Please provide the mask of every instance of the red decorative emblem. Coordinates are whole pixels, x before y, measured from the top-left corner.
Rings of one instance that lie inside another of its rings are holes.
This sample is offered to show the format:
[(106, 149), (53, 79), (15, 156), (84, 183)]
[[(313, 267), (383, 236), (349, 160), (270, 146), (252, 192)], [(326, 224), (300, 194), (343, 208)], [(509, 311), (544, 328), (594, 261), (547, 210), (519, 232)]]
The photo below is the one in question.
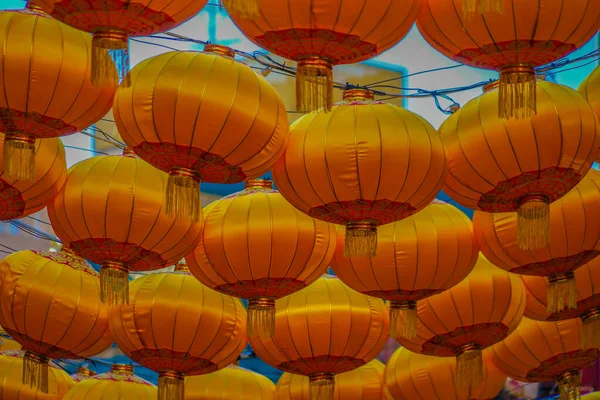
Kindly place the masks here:
[(273, 278), (265, 278), (252, 281), (242, 281), (231, 284), (224, 284), (218, 286), (214, 289), (225, 294), (247, 299), (263, 297), (274, 299), (278, 299), (289, 295), (305, 287), (305, 283), (296, 279), (288, 278), (279, 279)]
[(455, 356), (458, 350), (462, 347), (469, 344), (478, 344), (483, 349), (497, 343), (506, 338), (509, 332), (508, 327), (501, 323), (483, 323), (470, 326), (460, 327), (451, 332), (433, 337), (422, 345), (422, 350), (423, 354), (445, 357)]
[(309, 210), (309, 215), (317, 219), (343, 225), (351, 221), (372, 221), (379, 225), (383, 225), (409, 217), (416, 211), (414, 207), (407, 203), (395, 202), (385, 199), (373, 201), (357, 199), (358, 200), (329, 203), (325, 205), (313, 208)]
[(0, 220), (9, 220), (21, 217), (24, 215), (26, 204), (22, 196), (22, 193), (17, 189), (0, 178)]
[(61, 120), (42, 115), (36, 112), (24, 112), (8, 108), (0, 108), (0, 131), (5, 133), (10, 132), (25, 133), (36, 138), (50, 138), (68, 135), (78, 132), (77, 128)]
[(312, 374), (323, 373), (332, 373), (337, 374), (347, 372), (363, 366), (365, 364), (364, 360), (351, 357), (321, 356), (311, 358), (304, 358), (279, 364), (277, 368), (286, 372), (307, 376)]
[(444, 291), (443, 289), (422, 289), (420, 290), (391, 290), (369, 291), (363, 293), (370, 296), (384, 299), (388, 301), (398, 301), (402, 302), (407, 301), (417, 301), (434, 295), (440, 293)]
[(576, 254), (566, 257), (558, 257), (547, 261), (529, 264), (519, 267), (511, 269), (510, 272), (523, 275), (544, 276), (549, 276), (557, 274), (562, 274), (573, 271), (597, 257), (600, 253), (598, 250), (586, 250)]
[(32, 251), (39, 256), (50, 260), (55, 263), (65, 265), (93, 276), (99, 277), (99, 274), (84, 260), (72, 252), (64, 249), (59, 252)]
[(111, 239), (97, 238), (91, 238), (70, 242), (70, 248), (79, 256), (97, 264), (101, 264), (108, 261), (119, 262), (126, 264), (131, 271), (148, 271), (163, 268), (167, 266), (167, 260), (165, 260), (158, 254), (131, 243), (125, 243), (116, 241)]
[(154, 371), (158, 372), (170, 370), (182, 373), (188, 376), (197, 375), (201, 375), (217, 371), (218, 365), (209, 360), (192, 356), (188, 353), (177, 352), (166, 349), (143, 349), (131, 353), (127, 352), (127, 355), (132, 359), (138, 362), (143, 366)]
[(546, 382), (555, 380), (560, 375), (565, 372), (572, 370), (579, 370), (593, 363), (600, 355), (600, 351), (597, 349), (590, 349), (586, 350), (579, 350), (561, 354), (546, 360), (542, 361), (538, 367), (530, 371), (527, 375), (527, 380), (530, 381)]

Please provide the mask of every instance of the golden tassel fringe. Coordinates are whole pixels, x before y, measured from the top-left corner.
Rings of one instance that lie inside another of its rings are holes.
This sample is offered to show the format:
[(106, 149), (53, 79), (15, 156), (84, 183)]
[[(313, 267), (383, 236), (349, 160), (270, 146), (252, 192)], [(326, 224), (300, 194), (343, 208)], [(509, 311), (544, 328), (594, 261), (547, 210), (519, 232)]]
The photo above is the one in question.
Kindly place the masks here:
[(416, 308), (416, 301), (410, 301), (405, 303), (401, 303), (392, 301), (390, 305), (390, 328), (391, 335), (395, 338), (402, 337), (400, 338), (412, 339), (416, 337), (417, 333), (417, 326), (418, 316)]
[(309, 400), (334, 400), (335, 388), (335, 380), (333, 374), (318, 374), (320, 375), (310, 376), (309, 385)]
[(200, 201), (200, 182), (193, 175), (193, 173), (187, 173), (183, 174), (177, 171), (170, 174), (168, 178), (166, 192), (166, 212), (168, 215), (183, 219), (190, 219), (196, 222), (200, 220), (202, 213)]
[(323, 108), (327, 111), (330, 111), (333, 105), (333, 66), (329, 61), (318, 58), (304, 59), (298, 62), (296, 74), (296, 95), (297, 111), (304, 112), (309, 112)]
[[(128, 80), (129, 55), (128, 54), (128, 36), (122, 31), (98, 31), (93, 34), (92, 45), (92, 56), (91, 75), (92, 83), (96, 86), (102, 86), (111, 81), (115, 78), (115, 74), (119, 75), (123, 78)], [(114, 63), (110, 55), (109, 50), (115, 51), (116, 59), (116, 63), (119, 71), (116, 71)], [(127, 82), (123, 82), (123, 86), (129, 86)]]
[(517, 212), (518, 216), (517, 223), (517, 242), (520, 249), (525, 250), (531, 250), (541, 248), (547, 246), (550, 236), (550, 207), (549, 203), (546, 199), (539, 196), (533, 196), (520, 204)]
[(35, 139), (25, 134), (6, 134), (3, 147), (4, 167), (4, 172), (6, 179), (11, 180), (34, 181), (36, 176), (35, 161)]
[(557, 379), (558, 383), (559, 390), (560, 396), (560, 400), (578, 400), (581, 398), (580, 391), (580, 386), (581, 382), (579, 374), (577, 371), (571, 371), (563, 374)]
[(527, 66), (513, 66), (501, 70), (499, 88), (499, 118), (506, 119), (526, 119), (537, 113), (536, 100), (537, 95), (536, 90), (536, 77), (533, 67)]
[(584, 349), (595, 348), (600, 348), (600, 309), (592, 309), (583, 316), (581, 317), (583, 322), (582, 339), (582, 344)]
[(23, 360), (23, 364), (22, 383), (43, 393), (48, 394), (48, 389), (49, 360), (47, 357), (39, 355), (29, 351), (26, 351)]
[(276, 314), (275, 301), (271, 299), (263, 298), (257, 299), (250, 299), (248, 305), (248, 336), (251, 338), (273, 338), (275, 334)]
[(101, 301), (112, 306), (123, 304), (129, 304), (129, 277), (128, 270), (124, 265), (115, 263), (107, 263), (102, 265), (100, 273), (101, 297)]
[(172, 371), (167, 371), (169, 372), (159, 374), (158, 389), (158, 400), (184, 400), (184, 393), (185, 389), (184, 382), (184, 378), (181, 373)]
[(484, 15), (492, 13), (503, 14), (504, 12), (504, 7), (503, 0), (463, 0), (463, 5), (462, 9), (463, 13), (463, 17), (470, 21), (475, 14)]
[(483, 380), (483, 365), (482, 352), (478, 346), (474, 345), (467, 345), (457, 353), (457, 356), (455, 382), (456, 386), (460, 389), (468, 389), (469, 391)]
[(260, 17), (259, 0), (223, 0), (223, 4), (229, 13), (238, 16), (243, 19), (250, 20), (255, 20)]
[(344, 254), (346, 258), (368, 256), (374, 257), (377, 253), (377, 228), (374, 223), (366, 221), (356, 221), (346, 223)]
[(547, 301), (547, 312), (549, 313), (562, 312), (565, 308), (572, 309), (577, 309), (577, 291), (575, 278), (573, 273), (569, 273), (567, 274), (556, 275), (548, 278)]

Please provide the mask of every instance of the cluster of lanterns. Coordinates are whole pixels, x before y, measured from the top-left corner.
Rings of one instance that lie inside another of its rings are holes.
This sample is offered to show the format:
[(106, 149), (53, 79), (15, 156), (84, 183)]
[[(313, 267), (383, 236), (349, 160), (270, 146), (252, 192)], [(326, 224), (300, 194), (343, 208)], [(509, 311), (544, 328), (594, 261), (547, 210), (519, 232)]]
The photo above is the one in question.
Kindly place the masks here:
[[(64, 246), (59, 252), (21, 251), (7, 256), (0, 265), (0, 325), (22, 348), (0, 354), (0, 373), (5, 373), (3, 391), (28, 390), (67, 399), (130, 398), (169, 400), (206, 399), (210, 391), (254, 399), (341, 398), (448, 399), (450, 386), (457, 400), (493, 398), (507, 375), (525, 382), (557, 380), (564, 400), (579, 398), (578, 370), (600, 357), (600, 173), (590, 170), (600, 150), (600, 68), (577, 91), (535, 77), (535, 68), (566, 56), (590, 39), (600, 28), (600, 9), (590, 0), (572, 1), (566, 9), (559, 0), (540, 0), (535, 5), (515, 0), (367, 0), (359, 7), (352, 1), (232, 0), (224, 2), (237, 26), (256, 44), (297, 64), (297, 107), (307, 113), (290, 127), (282, 99), (261, 75), (236, 59), (234, 50), (213, 43), (202, 52), (172, 51), (147, 59), (127, 72), (127, 38), (169, 30), (201, 11), (207, 0), (164, 0), (158, 10), (151, 0), (127, 1), (33, 0), (27, 10), (0, 12), (0, 128), (4, 148), (0, 179), (0, 219), (9, 220), (29, 215), (47, 206), (52, 227)], [(458, 62), (499, 71), (501, 79), (449, 117), (438, 130), (411, 111), (380, 101), (367, 89), (348, 87), (340, 103), (332, 104), (333, 65), (369, 60), (401, 41), (414, 22), (431, 46)], [(59, 137), (81, 131), (102, 118), (111, 108), (126, 148), (122, 155), (97, 155), (66, 169), (65, 152)], [(109, 373), (94, 376), (82, 370), (77, 385), (54, 365), (51, 359), (80, 359), (99, 354), (115, 342), (130, 359), (159, 374), (158, 389), (134, 375), (131, 366), (115, 365)], [(259, 358), (286, 373), (277, 385), (234, 364), (249, 341)], [(245, 189), (201, 209), (199, 182), (246, 183)], [(391, 334), (403, 345), (385, 367), (375, 360)], [(434, 200), (441, 188), (460, 205), (476, 210), (473, 222), (454, 206)], [(175, 271), (148, 274), (129, 282), (129, 272), (158, 270), (176, 264)], [(274, 182), (259, 178), (272, 169)], [(99, 274), (85, 260), (101, 265)], [(325, 274), (330, 266), (338, 277)]]

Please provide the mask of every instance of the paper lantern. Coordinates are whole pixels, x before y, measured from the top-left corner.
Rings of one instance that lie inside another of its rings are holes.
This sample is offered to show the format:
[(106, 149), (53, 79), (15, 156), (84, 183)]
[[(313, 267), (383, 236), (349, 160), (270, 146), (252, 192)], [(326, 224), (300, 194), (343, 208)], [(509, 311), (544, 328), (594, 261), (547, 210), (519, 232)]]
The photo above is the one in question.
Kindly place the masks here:
[(577, 92), (564, 86), (539, 80), (536, 89), (538, 93), (538, 114), (527, 120), (503, 121), (493, 112), (499, 93), (498, 89), (491, 87), (480, 97), (471, 101), (448, 118), (439, 129), (447, 151), (449, 171), (443, 191), (463, 206), (489, 213), (518, 212), (516, 236), (518, 246), (526, 251), (546, 246), (550, 235), (550, 204), (562, 197), (578, 184), (592, 166), (596, 150), (600, 144), (600, 124), (591, 107)]
[(335, 226), (312, 218), (293, 208), (272, 186), (272, 180), (252, 180), (247, 183), (245, 190), (212, 203), (204, 210), (205, 218), (202, 240), (194, 252), (187, 257), (191, 273), (206, 285), (225, 294), (248, 299), (248, 332), (250, 336), (259, 335), (273, 336), (275, 325), (275, 300), (297, 291), (312, 283), (326, 272), (335, 250)]
[(133, 366), (129, 365), (113, 364), (110, 372), (97, 375), (78, 383), (64, 396), (63, 400), (103, 400), (107, 399), (114, 400), (157, 400), (157, 388), (149, 382), (134, 375), (134, 371)]
[[(600, 115), (600, 67), (596, 67), (592, 72), (582, 83), (578, 89), (579, 93), (583, 95), (588, 101), (591, 105), (597, 115)], [(600, 161), (600, 148), (596, 157), (596, 161)]]
[(24, 353), (21, 351), (0, 351), (0, 398), (3, 400), (61, 400), (66, 393), (75, 385), (72, 379), (57, 365), (53, 363), (49, 363), (48, 393), (41, 393), (30, 387), (22, 384), (21, 379), (26, 367), (24, 360)]
[(456, 387), (468, 389), (476, 386), (483, 378), (483, 370), (482, 351), (507, 337), (517, 326), (523, 314), (526, 300), (524, 287), (519, 277), (494, 266), (482, 254), (469, 276), (453, 288), (419, 302), (417, 335), (414, 339), (397, 338), (401, 345), (414, 352), (441, 357), (457, 357)]
[(223, 295), (206, 287), (199, 282), (183, 267), (179, 265), (174, 272), (150, 274), (135, 279), (131, 284), (131, 302), (127, 305), (123, 304), (112, 309), (110, 322), (113, 335), (120, 349), (129, 357), (143, 366), (159, 373), (158, 400), (184, 400), (184, 377), (214, 372), (234, 362), (247, 345), (246, 330), (246, 313), (242, 304), (238, 299)]
[(292, 134), (285, 152), (273, 169), (274, 181), (282, 196), (298, 209), (315, 218), (346, 226), (345, 256), (375, 255), (377, 246), (377, 226), (391, 223), (406, 218), (427, 206), (434, 198), (443, 184), (447, 169), (443, 143), (438, 134), (427, 121), (406, 109), (374, 100), (373, 92), (365, 90), (347, 90), (344, 94), (344, 100), (336, 105), (330, 113), (323, 111), (310, 113), (296, 121), (292, 126)]
[[(72, 134), (87, 128), (103, 117), (112, 105), (116, 82), (115, 78), (98, 87), (92, 85), (89, 71), (91, 43), (90, 36), (61, 23), (46, 15), (29, 10), (0, 12), (0, 57), (4, 60), (0, 64), (0, 91), (4, 94), (0, 99), (0, 131), (6, 135), (4, 142), (4, 175), (10, 180), (36, 181), (39, 171), (35, 165), (36, 139), (52, 138)], [(102, 59), (110, 69), (115, 67), (107, 53)]]
[(546, 382), (556, 380), (559, 386), (561, 398), (566, 400), (579, 399), (580, 385), (579, 370), (593, 363), (600, 355), (600, 349), (596, 348), (583, 349), (580, 338), (581, 334), (582, 324), (580, 319), (575, 319), (553, 322), (541, 322), (523, 318), (517, 329), (503, 341), (491, 348), (491, 352), (494, 364), (510, 377), (522, 382)]
[(483, 354), (483, 381), (469, 390), (465, 388), (455, 387), (456, 362), (455, 358), (429, 356), (411, 352), (404, 348), (399, 348), (389, 360), (385, 370), (385, 382), (394, 400), (486, 400), (495, 398), (501, 391), (504, 386), (507, 376), (493, 364), (488, 349)]
[(466, 16), (456, 11), (456, 0), (424, 0), (417, 21), (418, 28), (430, 45), (446, 56), (458, 62), (474, 67), (496, 70), (500, 72), (500, 82), (499, 97), (494, 98), (494, 104), (498, 104), (498, 117), (503, 118), (528, 118), (546, 106), (538, 103), (536, 109), (536, 96), (541, 94), (536, 88), (535, 67), (549, 64), (571, 53), (583, 45), (594, 36), (600, 27), (600, 9), (593, 6), (596, 0), (578, 0), (571, 2), (566, 8), (563, 0), (541, 0), (533, 4), (516, 0), (503, 0), (504, 12), (487, 15)]
[(550, 312), (560, 311), (566, 306), (572, 308), (576, 307), (576, 292), (573, 271), (600, 255), (600, 186), (600, 172), (591, 170), (581, 183), (563, 197), (550, 205), (550, 216), (551, 234), (546, 246), (532, 250), (521, 250), (516, 239), (519, 221), (515, 213), (488, 213), (476, 211), (473, 219), (475, 235), (482, 252), (497, 266), (511, 272), (519, 274), (548, 277), (549, 286), (547, 304)]
[(451, 288), (465, 278), (471, 271), (476, 262), (479, 253), (473, 236), (472, 224), (468, 217), (451, 205), (435, 200), (432, 204), (413, 216), (381, 227), (378, 234), (378, 251), (375, 257), (359, 257), (345, 258), (343, 252), (343, 234), (338, 235), (338, 246), (331, 266), (336, 275), (350, 287), (364, 294), (385, 299), (390, 306), (391, 334), (412, 338), (416, 335), (417, 315), (417, 301)]
[(168, 216), (164, 208), (164, 189), (167, 183), (167, 175), (128, 152), (123, 156), (99, 156), (86, 159), (71, 168), (64, 189), (48, 207), (48, 212), (55, 234), (78, 255), (102, 266), (100, 274), (102, 300), (110, 304), (117, 304), (128, 301), (128, 271), (146, 271), (164, 268), (177, 262), (194, 249), (199, 241), (202, 227), (200, 223)]
[(123, 139), (141, 158), (169, 174), (167, 190), (167, 212), (197, 220), (201, 214), (199, 195), (199, 181), (215, 183), (235, 183), (258, 177), (266, 173), (280, 156), (288, 139), (289, 131), (287, 113), (282, 99), (270, 84), (246, 65), (234, 60), (234, 51), (224, 46), (207, 45), (204, 52), (169, 52), (146, 60), (135, 67), (130, 74), (132, 81), (131, 87), (121, 87), (116, 96), (113, 111), (116, 124)]
[(231, 365), (216, 372), (205, 375), (188, 377), (185, 381), (185, 400), (221, 400), (226, 399), (249, 400), (274, 400), (275, 386), (268, 378), (255, 372), (240, 367), (235, 365)]
[(71, 377), (75, 383), (77, 383), (90, 378), (96, 375), (97, 375), (96, 372), (84, 367), (80, 367), (76, 370), (78, 371), (73, 375)]
[(67, 249), (58, 252), (22, 251), (7, 256), (0, 264), (0, 324), (9, 335), (23, 346), (25, 371), (22, 382), (35, 387), (48, 394), (48, 363), (50, 358), (75, 359), (93, 356), (107, 349), (113, 342), (108, 325), (108, 309), (100, 302), (100, 286), (98, 274), (91, 266)]
[(250, 338), (252, 348), (261, 359), (270, 365), (283, 371), (309, 377), (309, 400), (333, 400), (335, 386), (334, 375), (350, 371), (364, 365), (376, 357), (385, 345), (389, 331), (389, 320), (387, 310), (382, 300), (363, 295), (348, 288), (339, 279), (329, 276), (324, 276), (308, 287), (277, 301), (276, 330), (273, 338), (258, 337)]
[[(230, 0), (223, 2), (237, 27), (255, 44), (277, 55), (297, 62), (296, 83), (297, 107), (299, 111), (311, 111), (324, 106), (327, 111), (332, 108), (333, 86), (333, 65), (358, 63), (375, 57), (399, 43), (411, 29), (421, 5), (421, 0), (366, 0), (359, 2), (352, 0), (334, 0), (322, 1), (317, 4), (310, 0)], [(254, 18), (249, 19), (239, 14), (236, 4), (242, 3), (247, 4), (255, 3)]]
[[(383, 376), (385, 367), (379, 360), (375, 359), (361, 367), (351, 371), (344, 373), (335, 376), (335, 387), (334, 400), (389, 400), (383, 380)], [(276, 388), (276, 400), (302, 400), (309, 399), (309, 378), (305, 376), (292, 374), (288, 373), (284, 373), (278, 380)]]
[(21, 350), (21, 345), (10, 337), (4, 330), (1, 326), (0, 328), (0, 351), (19, 350)]

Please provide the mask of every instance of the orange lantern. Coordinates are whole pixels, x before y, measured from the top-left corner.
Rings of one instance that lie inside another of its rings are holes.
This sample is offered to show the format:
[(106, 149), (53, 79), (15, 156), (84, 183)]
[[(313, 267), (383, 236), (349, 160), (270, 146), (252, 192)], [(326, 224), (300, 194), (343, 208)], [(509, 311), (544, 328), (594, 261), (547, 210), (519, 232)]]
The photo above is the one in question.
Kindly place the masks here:
[[(600, 67), (596, 67), (592, 72), (582, 83), (578, 89), (579, 93), (583, 95), (588, 101), (592, 107), (595, 111), (597, 115), (600, 115)], [(600, 159), (600, 148), (598, 153), (595, 160), (599, 161)]]
[[(42, 209), (53, 200), (65, 183), (67, 172), (64, 147), (58, 137), (35, 142), (35, 178), (31, 181), (12, 179), (8, 178), (4, 172), (3, 164), (0, 160), (0, 220), (11, 220), (30, 215)], [(4, 144), (4, 135), (0, 135), (0, 145)]]
[(71, 168), (64, 189), (47, 208), (54, 231), (61, 240), (78, 255), (102, 266), (100, 275), (102, 300), (112, 304), (128, 302), (128, 272), (153, 270), (166, 267), (178, 261), (194, 249), (200, 238), (202, 224), (187, 220), (178, 220), (167, 215), (164, 209), (164, 191), (167, 179), (166, 175), (128, 152), (123, 156), (99, 156), (86, 159)]
[[(35, 139), (53, 138), (72, 134), (85, 129), (99, 120), (107, 113), (112, 105), (116, 82), (115, 78), (98, 87), (92, 85), (89, 72), (91, 41), (88, 35), (61, 23), (46, 15), (29, 10), (0, 12), (0, 90), (4, 95), (0, 97), (0, 131), (6, 135), (4, 142), (4, 173), (9, 180), (21, 180), (35, 181), (39, 171), (35, 166)], [(110, 69), (115, 67), (107, 53), (102, 59)]]
[[(600, 27), (600, 8), (594, 6), (596, 0), (574, 0), (566, 8), (563, 0), (541, 0), (533, 4), (516, 0), (503, 0), (505, 12), (496, 14), (468, 16), (462, 15), (456, 11), (456, 0), (424, 0), (417, 22), (420, 31), (432, 47), (453, 60), (475, 67), (500, 71), (500, 87), (498, 97), (494, 97), (494, 105), (498, 104), (498, 117), (505, 119), (518, 118), (527, 118), (536, 113), (536, 95), (547, 97), (536, 89), (535, 67), (548, 64), (573, 52), (594, 36)], [(545, 106), (538, 103), (537, 108), (547, 111)], [(530, 163), (535, 163), (538, 159), (532, 159)], [(482, 152), (486, 147), (478, 147)]]
[(166, 212), (198, 220), (201, 213), (199, 190), (200, 181), (216, 183), (234, 183), (258, 177), (268, 171), (283, 151), (289, 135), (287, 113), (281, 98), (270, 84), (245, 64), (235, 61), (233, 50), (223, 46), (207, 45), (204, 53), (192, 52), (170, 52), (145, 60), (131, 71), (132, 86), (128, 88), (121, 87), (117, 93), (113, 110), (115, 121), (123, 139), (141, 158), (169, 174), (166, 196)]
[[(538, 113), (529, 120), (503, 121), (492, 111), (500, 92), (491, 85), (482, 96), (471, 101), (448, 118), (439, 129), (448, 155), (449, 173), (444, 186), (444, 191), (461, 205), (490, 213), (518, 212), (516, 235), (519, 247), (525, 250), (535, 249), (546, 246), (550, 235), (550, 204), (568, 193), (587, 173), (592, 165), (596, 150), (600, 144), (600, 124), (591, 107), (580, 95), (570, 88), (549, 82), (539, 81), (537, 85), (538, 97)], [(543, 142), (543, 149), (537, 146)]]
[(111, 312), (111, 330), (120, 349), (129, 357), (145, 367), (159, 373), (158, 400), (184, 400), (184, 377), (214, 372), (234, 362), (247, 345), (246, 330), (246, 313), (242, 304), (238, 299), (223, 295), (204, 286), (186, 271), (185, 267), (179, 265), (174, 272), (148, 274), (134, 280), (131, 284), (131, 304), (114, 307)]
[(541, 322), (523, 318), (517, 329), (504, 340), (491, 348), (492, 359), (496, 366), (510, 377), (522, 382), (539, 382), (558, 381), (561, 396), (563, 400), (579, 399), (580, 385), (579, 370), (593, 363), (600, 355), (600, 349), (596, 348), (583, 349), (580, 339), (582, 324), (580, 319), (575, 319), (553, 322)]
[(272, 188), (272, 180), (253, 180), (246, 183), (246, 190), (211, 203), (205, 210), (205, 220), (202, 238), (196, 250), (187, 257), (191, 273), (206, 285), (225, 294), (248, 299), (248, 332), (250, 336), (261, 335), (273, 337), (275, 325), (275, 300), (297, 291), (312, 283), (326, 272), (335, 250), (335, 240), (336, 234), (334, 225), (313, 219), (297, 210)]
[(7, 256), (0, 264), (0, 324), (11, 337), (23, 346), (25, 371), (23, 375), (23, 383), (36, 387), (44, 393), (48, 393), (48, 364), (50, 358), (76, 359), (93, 356), (107, 349), (113, 342), (108, 325), (108, 309), (100, 302), (100, 287), (98, 273), (84, 261), (68, 250), (57, 252), (43, 252), (26, 250)]
[[(335, 376), (335, 389), (334, 400), (388, 400), (387, 391), (383, 381), (383, 377), (385, 366), (379, 360), (375, 359), (359, 368)], [(292, 374), (288, 373), (284, 373), (278, 380), (276, 388), (276, 400), (302, 400), (309, 399), (309, 378), (305, 376)]]
[(331, 266), (336, 275), (350, 287), (364, 294), (385, 299), (389, 303), (392, 336), (400, 335), (411, 339), (416, 335), (417, 321), (417, 301), (451, 288), (465, 278), (471, 271), (477, 260), (478, 250), (474, 239), (471, 221), (461, 211), (449, 204), (434, 200), (434, 202), (418, 213), (406, 219), (380, 227), (378, 235), (378, 254), (373, 257), (359, 257), (345, 258), (343, 254), (343, 235), (338, 235), (338, 244), (335, 256)]
[(232, 365), (216, 372), (205, 375), (188, 377), (185, 381), (185, 400), (221, 400), (226, 399), (249, 400), (275, 400), (275, 385), (266, 377), (255, 372), (240, 367), (236, 365)]
[[(573, 271), (600, 255), (600, 181), (600, 172), (591, 170), (585, 179), (562, 198), (551, 204), (550, 213), (551, 234), (547, 245), (534, 250), (521, 250), (517, 242), (518, 219), (514, 213), (488, 213), (476, 211), (473, 220), (475, 236), (482, 251), (490, 261), (500, 268), (518, 274), (548, 277), (549, 286), (547, 304), (550, 312), (561, 311), (565, 305), (571, 308), (576, 308), (576, 292)], [(566, 296), (567, 302), (562, 302)]]
[(461, 283), (446, 291), (419, 302), (417, 336), (413, 339), (397, 338), (401, 345), (414, 352), (442, 357), (457, 357), (456, 376), (456, 386), (460, 388), (472, 388), (482, 380), (483, 368), (482, 351), (505, 338), (516, 328), (523, 314), (526, 300), (524, 287), (518, 276), (507, 272), (494, 266), (481, 254), (472, 272)]
[(344, 91), (344, 100), (333, 108), (333, 112), (313, 112), (297, 120), (292, 126), (292, 134), (285, 152), (273, 168), (274, 179), (279, 192), (296, 208), (315, 218), (346, 226), (345, 256), (375, 255), (377, 247), (377, 227), (406, 218), (427, 206), (434, 198), (443, 184), (447, 169), (443, 143), (438, 134), (427, 121), (406, 109), (374, 100), (373, 92), (355, 89)]
[[(312, 0), (231, 0), (223, 2), (237, 27), (255, 44), (277, 55), (297, 62), (296, 79), (296, 94), (298, 111), (311, 111), (324, 106), (328, 111), (332, 108), (333, 88), (332, 70), (334, 65), (358, 63), (377, 56), (399, 43), (410, 30), (417, 16), (422, 0), (365, 0), (358, 3), (354, 0), (336, 0), (320, 1), (317, 6)], [(236, 4), (241, 2), (248, 3), (257, 3), (253, 18), (249, 19), (239, 13)]]
[(488, 349), (483, 354), (483, 381), (469, 390), (455, 387), (456, 362), (455, 358), (429, 356), (411, 352), (404, 348), (399, 348), (389, 360), (385, 370), (385, 383), (394, 400), (484, 400), (496, 398), (504, 386), (507, 376), (492, 363), (490, 354)]
[(96, 372), (84, 367), (79, 367), (76, 373), (73, 375), (71, 377), (75, 383), (77, 383), (90, 378), (96, 375)]
[(387, 310), (382, 300), (363, 295), (348, 288), (339, 279), (326, 275), (308, 287), (277, 301), (276, 330), (273, 338), (258, 337), (250, 338), (252, 347), (259, 357), (270, 365), (283, 371), (309, 377), (309, 400), (333, 400), (335, 386), (334, 375), (350, 371), (364, 365), (376, 357), (386, 344), (389, 328), (389, 320)]

